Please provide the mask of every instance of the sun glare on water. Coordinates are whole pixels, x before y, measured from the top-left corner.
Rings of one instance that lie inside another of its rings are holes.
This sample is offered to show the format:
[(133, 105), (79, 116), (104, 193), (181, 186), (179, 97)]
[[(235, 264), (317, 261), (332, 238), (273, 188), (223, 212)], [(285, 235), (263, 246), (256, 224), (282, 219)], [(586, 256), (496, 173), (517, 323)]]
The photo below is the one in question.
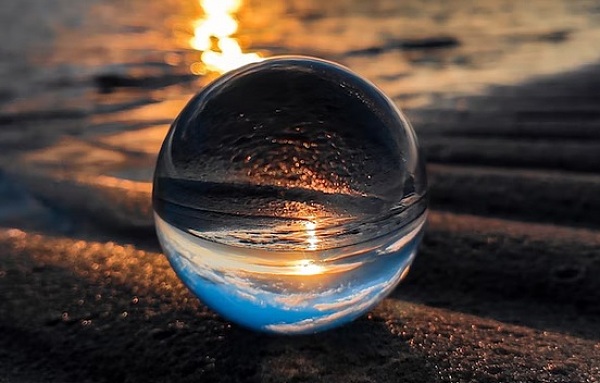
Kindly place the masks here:
[(194, 34), (190, 41), (192, 48), (201, 51), (201, 63), (194, 63), (191, 70), (197, 74), (207, 71), (222, 73), (232, 70), (244, 65), (263, 60), (258, 53), (243, 53), (237, 40), (233, 37), (239, 27), (234, 14), (241, 8), (242, 0), (199, 0), (205, 15), (195, 23)]

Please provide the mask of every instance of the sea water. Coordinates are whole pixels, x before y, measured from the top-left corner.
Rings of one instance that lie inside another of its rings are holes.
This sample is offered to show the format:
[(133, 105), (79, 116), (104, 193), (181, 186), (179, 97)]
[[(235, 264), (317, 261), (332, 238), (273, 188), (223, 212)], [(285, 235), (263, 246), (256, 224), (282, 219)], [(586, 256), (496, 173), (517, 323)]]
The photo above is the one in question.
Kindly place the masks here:
[(202, 301), (228, 319), (250, 328), (278, 333), (302, 333), (319, 331), (351, 321), (370, 309), (393, 289), (406, 273), (416, 253), (426, 215), (426, 179), (414, 132), (402, 113), (373, 85), (342, 66), (321, 60), (302, 57), (280, 57), (243, 67), (216, 80), (190, 101), (175, 121), (162, 147), (155, 172), (153, 198), (157, 233), (167, 256), (180, 278)]

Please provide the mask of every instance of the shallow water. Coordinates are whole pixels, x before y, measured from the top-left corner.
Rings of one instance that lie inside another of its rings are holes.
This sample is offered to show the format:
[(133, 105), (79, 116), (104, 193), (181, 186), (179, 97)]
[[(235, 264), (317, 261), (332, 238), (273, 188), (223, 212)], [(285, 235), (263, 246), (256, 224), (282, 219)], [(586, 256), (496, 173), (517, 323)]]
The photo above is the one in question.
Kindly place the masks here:
[[(273, 1), (247, 0), (235, 15), (240, 25), (235, 35), (245, 50), (258, 52), (266, 56), (277, 54), (308, 54), (339, 61), (373, 81), (403, 107), (424, 106), (433, 101), (435, 94), (471, 94), (485, 91), (491, 85), (514, 84), (539, 76), (565, 71), (597, 60), (600, 56), (595, 45), (600, 35), (600, 13), (594, 1), (568, 2), (564, 1), (498, 2), (440, 1), (418, 2), (336, 0), (331, 2), (309, 1)], [(203, 82), (193, 83), (191, 67), (200, 60), (200, 53), (191, 46), (194, 24), (203, 16), (199, 1), (165, 0), (151, 3), (139, 0), (125, 2), (92, 0), (78, 1), (75, 7), (70, 1), (10, 0), (0, 9), (0, 32), (5, 38), (0, 51), (0, 73), (5, 80), (0, 88), (0, 104), (5, 112), (25, 112), (56, 109), (78, 116), (94, 112), (97, 104), (118, 105), (117, 101), (188, 98), (202, 86)], [(112, 91), (110, 99), (96, 91), (105, 90), (107, 84), (97, 79), (104, 74), (132, 80), (128, 86), (107, 86)], [(74, 132), (96, 135), (96, 131), (85, 124), (79, 124), (68, 132), (55, 127), (59, 136)], [(173, 108), (164, 118), (172, 118), (179, 111)], [(106, 121), (108, 116), (96, 120)]]

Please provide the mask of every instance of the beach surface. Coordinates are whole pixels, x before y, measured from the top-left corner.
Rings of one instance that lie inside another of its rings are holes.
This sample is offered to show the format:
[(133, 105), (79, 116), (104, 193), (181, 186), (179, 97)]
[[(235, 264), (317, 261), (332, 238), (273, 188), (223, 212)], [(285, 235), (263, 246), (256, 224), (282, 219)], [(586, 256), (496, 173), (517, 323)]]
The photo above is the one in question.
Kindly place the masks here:
[(157, 242), (152, 219), (151, 180), (157, 153), (170, 124), (192, 95), (216, 76), (194, 70), (201, 54), (190, 46), (194, 23), (203, 16), (199, 3), (177, 0), (147, 2), (106, 0), (7, 0), (1, 8), (0, 85), (0, 382), (575, 382), (600, 382), (600, 83), (600, 8), (595, 1), (453, 1), (246, 1), (235, 15), (240, 24), (236, 35), (245, 50), (265, 55), (306, 54), (338, 61), (374, 82), (405, 112), (415, 128), (428, 163), (430, 211), (426, 234), (410, 274), (390, 296), (366, 316), (344, 327), (316, 335), (285, 337), (254, 333), (223, 320), (191, 294), (173, 273)]

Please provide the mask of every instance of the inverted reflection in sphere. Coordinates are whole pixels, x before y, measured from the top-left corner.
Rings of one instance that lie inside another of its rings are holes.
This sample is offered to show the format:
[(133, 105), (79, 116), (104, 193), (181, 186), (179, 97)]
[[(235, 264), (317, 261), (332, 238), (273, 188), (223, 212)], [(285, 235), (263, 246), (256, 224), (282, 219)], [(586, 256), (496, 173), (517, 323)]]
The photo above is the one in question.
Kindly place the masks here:
[(167, 256), (178, 275), (202, 301), (230, 320), (251, 328), (279, 333), (302, 333), (323, 330), (351, 321), (371, 308), (393, 289), (408, 269), (415, 255), (426, 214), (426, 179), (414, 132), (403, 115), (381, 91), (344, 67), (325, 61), (303, 57), (279, 57), (243, 67), (216, 80), (191, 100), (175, 121), (162, 146), (155, 173), (153, 199), (158, 236)]

